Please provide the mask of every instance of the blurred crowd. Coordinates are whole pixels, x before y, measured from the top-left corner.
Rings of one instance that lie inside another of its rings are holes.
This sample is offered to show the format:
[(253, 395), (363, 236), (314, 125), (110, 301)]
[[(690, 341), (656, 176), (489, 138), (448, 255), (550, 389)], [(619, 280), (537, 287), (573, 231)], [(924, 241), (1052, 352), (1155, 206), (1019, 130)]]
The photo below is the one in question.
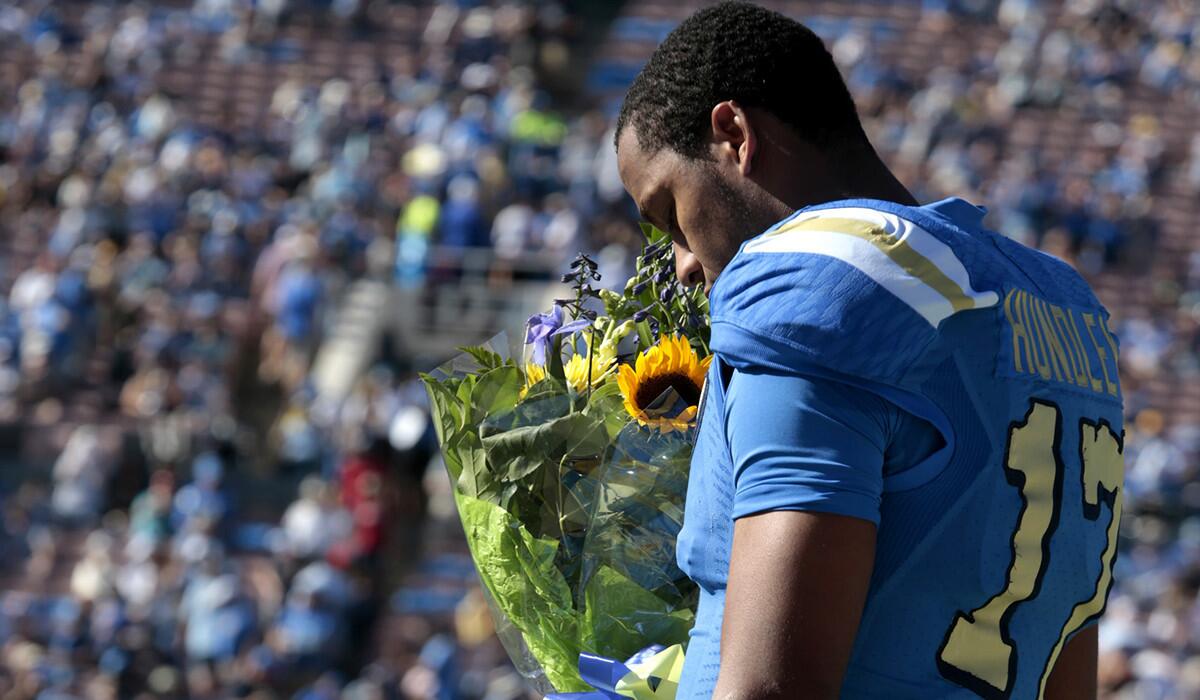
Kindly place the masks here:
[[(523, 693), (495, 640), (467, 558), (456, 545), (434, 450), (422, 391), (404, 358), (383, 356), (338, 403), (319, 400), (311, 367), (347, 287), (363, 277), (430, 293), (463, 280), (462, 260), (482, 255), (481, 280), (501, 295), (516, 280), (553, 279), (560, 263), (582, 249), (597, 256), (607, 280), (624, 280), (637, 242), (611, 150), (612, 99), (551, 96), (541, 78), (570, 73), (582, 26), (557, 2), (396, 3), (385, 0), (210, 0), (154, 4), (21, 0), (0, 5), (0, 422), (28, 435), (15, 458), (0, 453), (0, 698), (516, 698)], [(1200, 7), (1188, 0), (923, 0), (911, 25), (881, 18), (810, 15), (819, 2), (775, 2), (823, 34), (849, 81), (870, 135), (899, 176), (923, 202), (952, 194), (989, 206), (991, 227), (1067, 259), (1102, 286), (1120, 332), (1128, 414), (1126, 516), (1117, 581), (1101, 633), (1101, 682), (1109, 697), (1200, 698), (1200, 480), (1200, 416), (1180, 419), (1153, 389), (1165, 381), (1186, 391), (1200, 376), (1200, 248), (1180, 250), (1165, 232), (1169, 215), (1198, 216), (1200, 138), (1184, 128), (1200, 105)], [(206, 66), (305, 65), (305, 43), (288, 29), (306, 22), (350, 43), (383, 40), (392, 11), (416, 11), (419, 32), (355, 76), (317, 79), (301, 70), (279, 73), (253, 123), (217, 118), (165, 76)], [(633, 1), (608, 41), (641, 40), (665, 28)], [(915, 41), (944, 48), (935, 64), (907, 65), (888, 46)], [(1073, 120), (1048, 143), (1042, 130), (1057, 113)], [(46, 468), (31, 478), (28, 465), (45, 456)], [(1124, 299), (1125, 285), (1148, 293)]]
[[(300, 69), (262, 95), (262, 118), (250, 126), (209, 119), (199, 96), (174, 88), (165, 77), (170, 69), (272, 62), (303, 66), (305, 47), (287, 28), (307, 22), (352, 42), (382, 39), (395, 3), (201, 0), (190, 4), (21, 1), (0, 5), (0, 422), (26, 435), (15, 456), (5, 455), (0, 610), (0, 698), (512, 698), (523, 693), (495, 639), (466, 554), (429, 531), (423, 478), (434, 447), (424, 396), (407, 361), (384, 353), (343, 400), (320, 401), (311, 367), (345, 288), (361, 277), (417, 288), (457, 281), (456, 261), (470, 251), (485, 251), (484, 277), (501, 288), (516, 274), (550, 279), (560, 259), (593, 242), (585, 228), (601, 207), (592, 166), (606, 127), (593, 116), (569, 125), (537, 86), (537, 72), (567, 60), (570, 20), (555, 3), (418, 3), (419, 37), (355, 79), (312, 80)], [(32, 476), (27, 466), (48, 451), (47, 470)], [(541, 270), (518, 264), (531, 255), (545, 261)]]

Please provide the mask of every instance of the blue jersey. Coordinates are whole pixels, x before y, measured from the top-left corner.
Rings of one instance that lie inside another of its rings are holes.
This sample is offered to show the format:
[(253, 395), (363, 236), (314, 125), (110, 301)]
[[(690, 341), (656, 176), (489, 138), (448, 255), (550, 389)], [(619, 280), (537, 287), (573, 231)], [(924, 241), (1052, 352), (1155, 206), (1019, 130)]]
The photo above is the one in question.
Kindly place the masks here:
[(957, 198), (918, 208), (873, 200), (847, 200), (804, 209), (744, 244), (711, 290), (713, 363), (706, 387), (678, 555), (680, 565), (701, 587), (700, 607), (687, 654), (680, 699), (708, 698), (716, 679), (725, 591), (734, 519), (766, 510), (805, 510), (846, 514), (878, 523), (877, 548), (872, 580), (842, 692), (845, 698), (1038, 698), (1067, 639), (1101, 615), (1112, 580), (1122, 499), (1122, 403), (1117, 371), (1118, 346), (1107, 313), (1078, 274), (1064, 263), (982, 228), (983, 210)]

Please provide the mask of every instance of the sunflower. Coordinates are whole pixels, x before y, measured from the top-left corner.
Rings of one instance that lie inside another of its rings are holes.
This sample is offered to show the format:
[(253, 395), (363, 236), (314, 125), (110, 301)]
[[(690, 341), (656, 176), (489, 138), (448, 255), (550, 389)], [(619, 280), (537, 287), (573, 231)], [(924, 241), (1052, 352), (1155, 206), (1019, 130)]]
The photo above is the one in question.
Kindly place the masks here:
[[(627, 412), (642, 425), (656, 428), (662, 433), (687, 430), (695, 418), (707, 369), (711, 361), (711, 357), (700, 360), (685, 337), (679, 336), (663, 336), (658, 344), (650, 348), (638, 357), (634, 366), (620, 365), (618, 382)], [(660, 399), (669, 389), (673, 389), (685, 408), (674, 415), (670, 413), (677, 405), (660, 405)]]

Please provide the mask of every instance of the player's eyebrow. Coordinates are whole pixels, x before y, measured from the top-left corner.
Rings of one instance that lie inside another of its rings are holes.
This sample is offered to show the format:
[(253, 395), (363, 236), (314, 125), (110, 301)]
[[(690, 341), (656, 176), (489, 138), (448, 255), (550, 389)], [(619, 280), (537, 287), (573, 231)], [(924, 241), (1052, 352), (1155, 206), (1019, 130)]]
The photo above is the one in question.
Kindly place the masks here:
[(652, 214), (652, 205), (656, 200), (661, 198), (665, 190), (661, 185), (656, 185), (644, 202), (638, 201), (637, 203), (640, 216), (645, 220), (661, 230), (666, 231), (669, 227), (664, 225), (664, 223), (659, 217)]

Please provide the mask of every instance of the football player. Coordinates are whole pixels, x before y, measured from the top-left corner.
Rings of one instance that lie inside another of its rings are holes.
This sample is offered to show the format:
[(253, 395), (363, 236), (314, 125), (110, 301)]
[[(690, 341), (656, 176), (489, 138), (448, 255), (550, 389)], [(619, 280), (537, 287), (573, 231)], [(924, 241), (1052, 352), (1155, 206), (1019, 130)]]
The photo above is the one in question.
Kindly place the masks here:
[(697, 12), (660, 44), (627, 93), (615, 132), (620, 176), (646, 219), (672, 236), (679, 280), (706, 288), (711, 302), (713, 360), (707, 382), (678, 553), (679, 565), (700, 585), (701, 597), (678, 698), (734, 700), (772, 698), (1082, 698), (1096, 696), (1096, 629), (1112, 580), (1122, 500), (1122, 398), (1117, 369), (1118, 346), (1105, 310), (1070, 266), (985, 228), (984, 209), (957, 197), (921, 205), (882, 162), (863, 131), (850, 94), (823, 42), (802, 24), (752, 4), (724, 3)]

